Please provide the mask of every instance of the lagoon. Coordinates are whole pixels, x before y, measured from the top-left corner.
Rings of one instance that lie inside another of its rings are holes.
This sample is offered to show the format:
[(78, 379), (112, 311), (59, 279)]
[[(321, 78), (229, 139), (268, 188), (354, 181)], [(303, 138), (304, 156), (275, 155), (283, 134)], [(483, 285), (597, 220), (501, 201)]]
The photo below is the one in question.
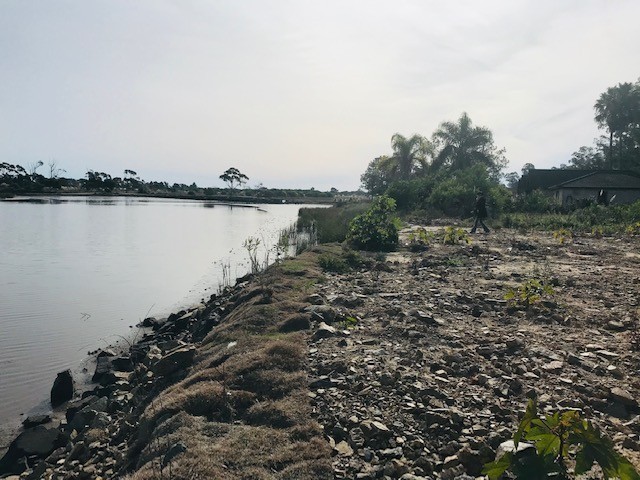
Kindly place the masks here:
[(14, 427), (21, 415), (47, 410), (49, 391), (57, 373), (70, 367), (79, 378), (87, 364), (87, 352), (112, 344), (135, 331), (134, 326), (147, 316), (163, 316), (215, 294), (222, 282), (244, 275), (250, 268), (248, 252), (242, 245), (248, 238), (259, 239), (258, 259), (275, 258), (273, 247), (280, 232), (296, 221), (299, 205), (231, 205), (202, 201), (124, 197), (41, 197), (0, 202), (0, 435)]

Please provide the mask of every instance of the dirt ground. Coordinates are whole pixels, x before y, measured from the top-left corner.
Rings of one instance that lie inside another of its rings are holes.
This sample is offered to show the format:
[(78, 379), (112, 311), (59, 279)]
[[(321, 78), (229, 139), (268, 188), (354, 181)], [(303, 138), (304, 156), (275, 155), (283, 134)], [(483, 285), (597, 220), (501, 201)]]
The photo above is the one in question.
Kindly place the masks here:
[[(548, 233), (524, 234), (503, 230), (488, 234), (471, 235), (469, 244), (444, 245), (433, 240), (423, 251), (413, 252), (406, 248), (388, 255), (385, 264), (344, 274), (327, 274), (327, 281), (316, 289), (321, 299), (335, 310), (335, 335), (314, 335), (310, 347), (313, 410), (334, 450), (333, 464), (335, 478), (465, 478), (478, 476), (482, 463), (493, 459), (498, 445), (511, 437), (529, 399), (535, 396), (541, 410), (578, 409), (611, 438), (619, 451), (636, 465), (640, 465), (640, 401), (638, 304), (640, 288), (640, 238), (582, 236), (561, 240)], [(553, 289), (530, 307), (511, 308), (504, 295), (530, 279), (543, 281)], [(402, 232), (401, 241), (407, 244), (413, 227)]]

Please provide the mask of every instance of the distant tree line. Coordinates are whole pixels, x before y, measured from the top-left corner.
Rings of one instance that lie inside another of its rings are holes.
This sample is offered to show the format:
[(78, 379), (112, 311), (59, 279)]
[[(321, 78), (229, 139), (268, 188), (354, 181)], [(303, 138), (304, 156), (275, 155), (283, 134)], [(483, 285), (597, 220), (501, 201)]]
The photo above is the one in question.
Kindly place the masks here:
[(241, 188), (249, 178), (234, 168), (227, 170), (220, 178), (227, 183), (229, 188), (199, 187), (195, 182), (189, 185), (180, 183), (169, 184), (165, 181), (144, 181), (135, 170), (125, 169), (123, 176), (113, 176), (105, 172), (90, 170), (85, 174), (85, 178), (77, 179), (61, 177), (64, 170), (58, 167), (57, 162), (53, 161), (48, 164), (47, 177), (37, 172), (44, 164), (42, 160), (24, 167), (18, 164), (0, 163), (0, 196), (10, 196), (16, 194), (51, 193), (129, 194), (202, 198), (211, 198), (224, 197), (260, 199), (277, 199), (332, 198), (337, 192), (336, 188), (329, 192), (324, 192), (313, 189), (286, 189), (266, 188), (260, 184), (253, 188)]

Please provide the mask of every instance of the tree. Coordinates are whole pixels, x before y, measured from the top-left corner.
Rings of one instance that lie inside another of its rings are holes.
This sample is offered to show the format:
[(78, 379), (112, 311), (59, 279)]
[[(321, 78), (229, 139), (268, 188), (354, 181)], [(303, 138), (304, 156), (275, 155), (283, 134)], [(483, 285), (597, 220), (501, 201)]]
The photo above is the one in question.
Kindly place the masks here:
[(435, 146), (440, 148), (432, 165), (432, 170), (446, 169), (450, 171), (463, 170), (477, 164), (483, 164), (488, 167), (493, 177), (499, 177), (500, 171), (507, 163), (504, 157), (504, 150), (498, 150), (494, 144), (492, 133), (488, 128), (484, 127), (473, 126), (472, 122), (467, 113), (463, 113), (457, 122), (443, 122), (433, 135), (433, 142)]
[(619, 168), (621, 167), (623, 150), (625, 141), (631, 139), (631, 147), (633, 148), (633, 139), (637, 136), (637, 131), (640, 127), (640, 82), (634, 83), (619, 83), (617, 86), (608, 88), (605, 92), (600, 95), (594, 106), (595, 112), (595, 120), (600, 127), (608, 129), (609, 133), (609, 141), (608, 156), (609, 168), (614, 168), (614, 138), (617, 137), (618, 149), (617, 155)]
[(30, 163), (28, 167), (29, 175), (30, 175), (32, 179), (34, 179), (37, 173), (37, 169), (44, 165), (43, 161), (40, 160), (34, 163)]
[(59, 168), (56, 160), (55, 159), (51, 159), (48, 163), (49, 175), (49, 179), (56, 179), (61, 173), (65, 173), (67, 171), (66, 170)]
[(535, 170), (535, 165), (534, 165), (530, 163), (525, 163), (522, 168), (521, 171), (521, 172), (523, 176), (527, 174), (529, 171), (534, 170)]
[(393, 158), (386, 156), (380, 156), (371, 161), (367, 167), (366, 171), (362, 174), (360, 178), (363, 188), (372, 195), (378, 195), (383, 194), (398, 174), (397, 163)]
[(241, 186), (249, 180), (249, 177), (240, 172), (237, 168), (231, 167), (224, 172), (219, 178), (224, 181), (227, 185), (229, 189), (234, 190), (237, 186)]
[(516, 190), (520, 176), (517, 172), (510, 172), (505, 175), (505, 179), (506, 185), (509, 189), (514, 190)]
[(561, 166), (561, 168), (574, 169), (592, 170), (605, 169), (607, 165), (607, 160), (605, 154), (605, 150), (599, 146), (593, 147), (581, 146), (579, 150), (573, 153), (568, 166)]
[(431, 147), (430, 142), (422, 136), (415, 134), (409, 138), (397, 133), (392, 136), (391, 143), (393, 150), (393, 155), (391, 158), (396, 162), (399, 179), (404, 180), (408, 180), (416, 164), (424, 164), (426, 160), (426, 154), (430, 151)]

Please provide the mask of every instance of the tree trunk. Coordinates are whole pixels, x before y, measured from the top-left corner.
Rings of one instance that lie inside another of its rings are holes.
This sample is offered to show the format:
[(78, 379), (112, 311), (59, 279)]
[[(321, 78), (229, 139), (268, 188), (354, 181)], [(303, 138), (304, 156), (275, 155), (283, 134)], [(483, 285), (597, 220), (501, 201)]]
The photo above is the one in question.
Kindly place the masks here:
[(609, 169), (613, 171), (613, 151), (612, 147), (613, 141), (613, 132), (610, 128), (609, 151), (608, 150), (609, 158)]

